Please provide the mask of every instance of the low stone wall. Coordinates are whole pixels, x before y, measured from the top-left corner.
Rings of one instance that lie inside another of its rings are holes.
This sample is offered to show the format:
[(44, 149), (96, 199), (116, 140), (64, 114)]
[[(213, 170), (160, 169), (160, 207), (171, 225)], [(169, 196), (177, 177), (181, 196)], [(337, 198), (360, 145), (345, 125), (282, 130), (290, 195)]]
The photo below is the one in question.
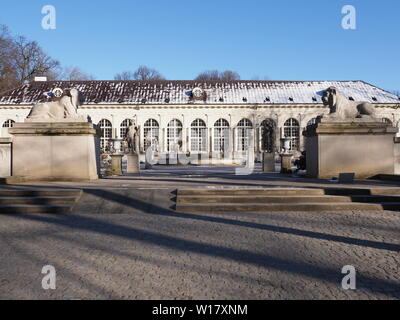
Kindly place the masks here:
[(394, 170), (396, 175), (400, 175), (400, 137), (396, 137), (395, 139), (394, 148), (394, 162), (395, 160)]
[(0, 177), (3, 177), (2, 178), (11, 176), (12, 172), (12, 147), (11, 138), (0, 138)]

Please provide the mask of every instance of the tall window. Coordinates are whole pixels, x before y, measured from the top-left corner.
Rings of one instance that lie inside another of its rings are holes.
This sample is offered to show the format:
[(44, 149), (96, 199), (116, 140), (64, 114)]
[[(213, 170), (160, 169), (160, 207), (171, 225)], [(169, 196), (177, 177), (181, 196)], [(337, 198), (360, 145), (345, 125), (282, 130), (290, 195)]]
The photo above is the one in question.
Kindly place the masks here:
[(148, 119), (144, 124), (144, 141), (145, 139), (144, 146), (146, 151), (151, 146), (152, 150), (158, 152), (159, 140), (159, 125), (157, 121), (153, 119)]
[(290, 150), (298, 150), (299, 148), (300, 131), (300, 127), (299, 123), (296, 119), (292, 118), (289, 118), (284, 124), (284, 136), (291, 139), (291, 145)]
[(102, 119), (99, 123), (98, 125), (99, 125), (101, 130), (100, 147), (105, 151), (109, 151), (110, 149), (109, 140), (111, 139), (112, 135), (112, 125), (110, 121), (106, 119)]
[(237, 126), (237, 151), (246, 151), (249, 145), (250, 132), (252, 128), (252, 123), (250, 120), (246, 119), (241, 119), (243, 120), (240, 120)]
[(191, 127), (191, 151), (196, 152), (203, 152), (207, 151), (207, 136), (206, 125), (204, 121), (200, 119), (197, 119), (192, 122)]
[(173, 119), (168, 123), (167, 132), (167, 151), (169, 152), (173, 152), (177, 150), (180, 150), (182, 146), (182, 124), (179, 120), (175, 119)]
[(130, 123), (130, 119), (125, 119), (120, 125), (120, 138), (124, 139), (127, 131), (128, 126), (129, 128)]
[(220, 119), (215, 122), (214, 127), (214, 151), (223, 153), (223, 152), (228, 150), (229, 140), (229, 122), (224, 119)]
[(15, 122), (14, 120), (9, 119), (5, 121), (2, 126), (4, 128), (10, 128), (14, 126)]
[(271, 153), (275, 151), (275, 144), (276, 126), (275, 121), (271, 119), (265, 119), (261, 124), (260, 128), (261, 140), (261, 150), (265, 152)]

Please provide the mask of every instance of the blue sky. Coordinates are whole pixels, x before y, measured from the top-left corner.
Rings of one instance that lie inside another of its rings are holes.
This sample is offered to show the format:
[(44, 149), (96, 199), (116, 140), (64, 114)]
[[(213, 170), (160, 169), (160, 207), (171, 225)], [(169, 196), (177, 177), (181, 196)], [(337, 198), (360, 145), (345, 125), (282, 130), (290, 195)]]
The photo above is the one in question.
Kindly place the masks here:
[[(204, 0), (200, 1), (164, 0), (139, 1), (135, 0), (45, 0), (1, 0), (0, 23), (8, 25), (13, 33), (26, 35), (30, 39), (37, 40), (47, 53), (58, 60), (65, 66), (78, 66), (98, 79), (112, 79), (117, 72), (134, 69), (143, 64), (158, 69), (167, 79), (192, 79), (201, 71), (211, 69), (229, 69), (237, 71), (243, 79), (264, 78), (275, 80), (363, 80), (388, 90), (400, 90), (400, 43), (399, 39), (400, 23), (398, 17), (400, 13), (400, 0), (348, 0), (344, 1), (298, 0)], [(41, 26), (42, 15), (41, 10), (44, 5), (54, 5), (57, 11), (57, 30), (43, 30)], [(342, 7), (348, 4), (355, 6), (357, 13), (357, 30), (345, 30), (341, 27)]]

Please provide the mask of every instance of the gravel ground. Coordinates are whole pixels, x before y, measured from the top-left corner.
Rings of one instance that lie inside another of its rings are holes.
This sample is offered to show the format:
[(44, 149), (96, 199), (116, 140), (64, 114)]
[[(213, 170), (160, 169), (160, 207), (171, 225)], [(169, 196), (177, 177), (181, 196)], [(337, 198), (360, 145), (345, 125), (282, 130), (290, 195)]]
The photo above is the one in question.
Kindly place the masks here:
[[(37, 188), (85, 188), (86, 192), (72, 214), (60, 215), (31, 214), (27, 215), (0, 215), (0, 299), (400, 299), (400, 212), (383, 211), (373, 212), (288, 212), (197, 214), (178, 213), (171, 209), (173, 195), (171, 191), (179, 187), (232, 187), (303, 186), (314, 187), (325, 186), (326, 182), (284, 177), (274, 174), (260, 174), (259, 170), (254, 175), (242, 178), (232, 175), (233, 168), (181, 168), (144, 171), (140, 176), (120, 177), (88, 183), (47, 183)], [(356, 290), (343, 290), (341, 284), (344, 275), (340, 272), (345, 265), (355, 266), (357, 273)], [(56, 290), (42, 289), (42, 268), (45, 264), (56, 267)], [(357, 187), (371, 187), (378, 182), (358, 181)], [(9, 189), (31, 188), (30, 183), (17, 186), (2, 186)], [(382, 188), (386, 183), (378, 183)]]
[[(172, 210), (152, 208), (146, 212), (139, 210), (119, 214), (95, 213), (60, 215), (0, 215), (0, 299), (283, 299), (400, 299), (400, 214), (396, 212), (342, 212), (332, 213), (316, 212), (193, 214), (176, 213)], [(341, 268), (346, 265), (353, 265), (357, 271), (357, 289), (348, 291), (341, 289)], [(41, 284), (44, 275), (40, 273), (44, 265), (54, 265), (57, 273), (55, 290), (43, 290)], [(154, 190), (148, 192), (150, 199), (157, 199)]]

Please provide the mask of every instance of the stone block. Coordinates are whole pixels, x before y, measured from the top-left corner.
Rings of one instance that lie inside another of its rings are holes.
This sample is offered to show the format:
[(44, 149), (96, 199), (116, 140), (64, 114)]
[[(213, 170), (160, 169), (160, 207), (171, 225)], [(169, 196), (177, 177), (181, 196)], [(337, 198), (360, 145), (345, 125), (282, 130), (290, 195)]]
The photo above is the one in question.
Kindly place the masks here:
[(127, 157), (127, 173), (139, 173), (140, 171), (140, 167), (139, 156), (135, 154), (128, 154)]
[(275, 153), (265, 153), (267, 152), (263, 153), (263, 164), (262, 169), (263, 167), (263, 172), (267, 173), (268, 172), (275, 172)]
[(123, 155), (117, 154), (112, 154), (110, 155), (111, 159), (112, 173), (114, 175), (122, 175), (122, 159)]
[(306, 136), (307, 166), (307, 173), (309, 177), (327, 179), (338, 176), (342, 173), (354, 173), (356, 179), (361, 179), (368, 178), (380, 174), (394, 174), (394, 139), (397, 129), (388, 124), (379, 122), (366, 122), (356, 121), (354, 122), (324, 122), (309, 126), (303, 134)]
[(98, 179), (99, 171), (99, 139), (96, 132), (91, 123), (38, 123), (31, 122), (27, 123), (16, 123), (14, 127), (9, 129), (10, 134), (12, 134), (13, 148), (13, 162), (12, 166), (13, 176), (17, 176), (22, 177), (26, 180), (73, 181)]
[(281, 173), (285, 174), (290, 173), (292, 173), (292, 160), (293, 154), (286, 154), (282, 153), (284, 154), (280, 154), (281, 160)]
[(11, 170), (12, 150), (11, 139), (7, 138), (0, 138), (0, 177), (7, 177), (11, 176), (12, 172)]

